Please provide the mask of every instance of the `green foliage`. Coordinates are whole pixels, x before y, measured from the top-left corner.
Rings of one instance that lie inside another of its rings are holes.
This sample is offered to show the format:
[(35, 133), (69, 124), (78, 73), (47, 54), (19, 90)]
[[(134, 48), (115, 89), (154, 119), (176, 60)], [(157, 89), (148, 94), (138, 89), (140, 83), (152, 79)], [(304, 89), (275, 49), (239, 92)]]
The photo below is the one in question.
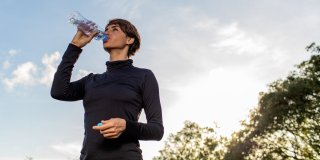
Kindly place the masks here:
[(34, 160), (32, 157), (28, 156), (24, 159), (27, 160)]
[(160, 156), (154, 158), (154, 160), (199, 160), (204, 159), (247, 160), (278, 160), (307, 160), (320, 159), (320, 62), (320, 47), (313, 43), (306, 47), (307, 51), (314, 53), (309, 60), (303, 62), (296, 66), (296, 70), (292, 72), (284, 79), (277, 80), (269, 85), (269, 91), (260, 94), (259, 102), (258, 106), (250, 111), (250, 115), (248, 120), (242, 122), (243, 128), (233, 134), (231, 138), (227, 140), (225, 138), (217, 137), (214, 129), (206, 127), (204, 128), (199, 127), (196, 123), (186, 122), (184, 128), (176, 134), (171, 134), (165, 144), (165, 146), (160, 152)]
[(217, 136), (214, 128), (206, 127), (201, 127), (197, 124), (193, 122), (186, 121), (182, 130), (175, 134), (171, 134), (165, 144), (164, 149), (160, 150), (160, 156), (154, 158), (153, 160), (217, 160), (222, 159), (223, 155), (223, 148), (222, 144), (226, 140)]
[[(224, 159), (320, 159), (320, 77), (320, 55), (312, 55), (310, 60), (303, 62), (297, 66), (297, 70), (290, 73), (286, 79), (282, 80), (278, 80), (269, 85), (269, 91), (265, 93), (261, 93), (258, 107), (251, 111), (250, 121), (242, 123), (246, 128), (234, 134), (232, 139), (228, 145), (228, 151)], [(307, 50), (314, 52), (319, 53), (320, 47), (313, 44), (307, 47)]]

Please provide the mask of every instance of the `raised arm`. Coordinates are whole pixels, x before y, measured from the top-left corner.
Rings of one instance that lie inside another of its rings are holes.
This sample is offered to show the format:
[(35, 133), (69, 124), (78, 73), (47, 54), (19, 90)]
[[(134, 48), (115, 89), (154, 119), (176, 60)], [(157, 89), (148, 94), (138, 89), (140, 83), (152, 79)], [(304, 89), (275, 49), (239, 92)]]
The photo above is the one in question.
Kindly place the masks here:
[(79, 80), (74, 82), (70, 82), (72, 72), (74, 65), (76, 62), (82, 50), (81, 48), (88, 44), (97, 33), (96, 32), (91, 34), (90, 36), (86, 36), (82, 31), (78, 30), (76, 34), (72, 40), (64, 54), (55, 74), (51, 89), (51, 96), (54, 98), (59, 100), (72, 101), (83, 99), (84, 93), (84, 88), (85, 80), (86, 80), (88, 76), (85, 77)]
[(82, 50), (82, 49), (70, 43), (62, 58), (62, 60), (58, 67), (54, 77), (51, 89), (51, 96), (56, 99), (60, 100), (71, 101), (79, 100), (83, 98), (84, 92), (84, 85), (86, 77), (74, 82), (70, 82), (71, 77), (73, 68), (75, 63), (77, 60)]

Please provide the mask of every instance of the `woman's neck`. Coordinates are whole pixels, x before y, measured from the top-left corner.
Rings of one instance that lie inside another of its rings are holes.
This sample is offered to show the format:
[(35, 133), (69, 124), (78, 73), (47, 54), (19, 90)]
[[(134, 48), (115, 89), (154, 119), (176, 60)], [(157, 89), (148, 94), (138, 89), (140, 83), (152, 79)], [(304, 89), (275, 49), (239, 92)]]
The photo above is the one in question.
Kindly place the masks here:
[(127, 50), (113, 50), (108, 54), (110, 55), (109, 59), (110, 61), (125, 60), (129, 59), (129, 57), (127, 55)]

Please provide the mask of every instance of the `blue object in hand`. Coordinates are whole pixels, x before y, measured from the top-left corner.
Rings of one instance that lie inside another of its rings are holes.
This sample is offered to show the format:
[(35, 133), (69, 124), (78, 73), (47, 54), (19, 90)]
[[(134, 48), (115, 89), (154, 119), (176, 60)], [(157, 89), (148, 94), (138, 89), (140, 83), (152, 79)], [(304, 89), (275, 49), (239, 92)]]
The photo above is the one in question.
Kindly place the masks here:
[(103, 124), (101, 122), (96, 125), (98, 126), (102, 126)]

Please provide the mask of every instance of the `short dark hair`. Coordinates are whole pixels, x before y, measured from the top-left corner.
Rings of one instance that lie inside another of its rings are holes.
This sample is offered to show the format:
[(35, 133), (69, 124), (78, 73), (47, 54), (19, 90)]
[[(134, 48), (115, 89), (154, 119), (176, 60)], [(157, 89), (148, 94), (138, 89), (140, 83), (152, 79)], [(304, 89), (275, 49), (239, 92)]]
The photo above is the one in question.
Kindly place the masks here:
[(106, 27), (113, 24), (115, 25), (119, 25), (119, 26), (124, 33), (129, 37), (134, 38), (134, 40), (133, 44), (130, 45), (129, 48), (127, 55), (129, 57), (135, 55), (136, 51), (140, 48), (141, 39), (137, 29), (136, 28), (133, 24), (126, 20), (117, 18), (118, 19), (113, 19), (109, 20), (109, 21)]

